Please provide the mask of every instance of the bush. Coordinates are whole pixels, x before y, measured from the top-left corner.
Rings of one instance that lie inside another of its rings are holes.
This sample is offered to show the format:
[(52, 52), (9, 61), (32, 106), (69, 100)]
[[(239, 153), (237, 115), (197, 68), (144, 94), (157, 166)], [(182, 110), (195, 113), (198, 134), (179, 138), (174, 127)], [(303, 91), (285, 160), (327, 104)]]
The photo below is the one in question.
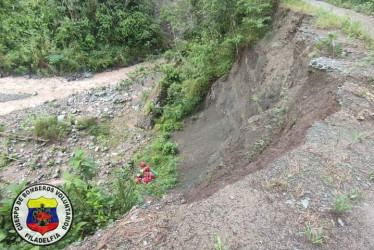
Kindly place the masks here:
[(110, 134), (108, 125), (103, 124), (99, 124), (99, 123), (96, 118), (92, 117), (86, 117), (79, 119), (76, 123), (76, 128), (79, 130), (87, 130), (89, 135), (95, 136), (98, 137), (105, 137), (109, 135)]
[(351, 205), (349, 201), (349, 199), (347, 195), (343, 194), (343, 195), (338, 196), (335, 201), (334, 201), (332, 210), (334, 214), (339, 215), (346, 213), (351, 209)]
[(50, 117), (40, 118), (34, 121), (34, 132), (36, 136), (41, 137), (47, 140), (55, 140), (60, 139), (67, 134), (70, 130), (69, 126), (63, 122), (58, 121), (57, 116), (52, 116)]
[(94, 117), (86, 117), (79, 119), (76, 123), (76, 127), (78, 130), (82, 130), (90, 128), (94, 126), (97, 126), (98, 123)]
[(165, 143), (162, 148), (162, 153), (166, 155), (176, 155), (178, 152), (178, 148), (177, 144), (174, 143), (169, 141), (170, 142)]
[(11, 247), (14, 249), (27, 249), (27, 246), (32, 246), (21, 240), (16, 232), (13, 227), (11, 216), (11, 212), (14, 200), (17, 196), (26, 186), (27, 180), (23, 180), (20, 184), (12, 183), (2, 190), (0, 197), (2, 197), (0, 204), (0, 249), (10, 249)]
[(337, 38), (337, 34), (335, 33), (328, 33), (328, 34), (327, 38), (319, 40), (315, 45), (315, 47), (317, 50), (317, 54), (321, 53), (325, 53), (328, 56), (332, 56), (332, 58), (337, 58), (345, 56), (345, 53), (343, 49), (342, 48), (341, 44), (340, 44), (336, 42)]

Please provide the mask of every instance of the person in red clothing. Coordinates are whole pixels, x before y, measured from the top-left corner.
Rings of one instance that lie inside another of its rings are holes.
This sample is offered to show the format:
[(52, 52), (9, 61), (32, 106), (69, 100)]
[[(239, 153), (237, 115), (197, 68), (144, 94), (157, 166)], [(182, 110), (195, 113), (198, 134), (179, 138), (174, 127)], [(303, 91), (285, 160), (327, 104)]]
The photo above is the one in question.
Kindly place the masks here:
[(135, 182), (138, 183), (142, 183), (142, 175), (140, 174), (138, 174), (134, 179)]
[(155, 178), (155, 176), (152, 172), (150, 168), (147, 166), (146, 166), (145, 162), (141, 162), (140, 165), (141, 170), (141, 174), (136, 177), (135, 179), (136, 183), (141, 183), (145, 184), (151, 181)]

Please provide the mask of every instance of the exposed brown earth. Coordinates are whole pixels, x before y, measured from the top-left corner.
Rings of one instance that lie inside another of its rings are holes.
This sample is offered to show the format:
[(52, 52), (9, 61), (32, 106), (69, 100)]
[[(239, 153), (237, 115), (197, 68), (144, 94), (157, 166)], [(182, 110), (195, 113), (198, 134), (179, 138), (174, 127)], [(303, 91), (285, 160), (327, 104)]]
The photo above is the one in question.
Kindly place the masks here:
[[(362, 60), (367, 54), (363, 42), (350, 40), (340, 34), (337, 41), (343, 43), (348, 55), (341, 59), (321, 60), (334, 65), (328, 72), (311, 67), (308, 55), (313, 49), (315, 42), (326, 35), (326, 31), (315, 29), (310, 16), (282, 9), (276, 15), (272, 33), (241, 54), (230, 75), (214, 84), (200, 111), (188, 120), (183, 131), (175, 134), (183, 157), (179, 189), (188, 195), (170, 194), (160, 201), (150, 202), (132, 210), (106, 230), (102, 230), (80, 243), (72, 245), (69, 249), (271, 249), (374, 249), (374, 199), (373, 182), (368, 178), (374, 170), (374, 66)], [(339, 214), (333, 209), (336, 199), (345, 193), (350, 207), (347, 212)], [(217, 246), (217, 237), (221, 240), (223, 246)]]

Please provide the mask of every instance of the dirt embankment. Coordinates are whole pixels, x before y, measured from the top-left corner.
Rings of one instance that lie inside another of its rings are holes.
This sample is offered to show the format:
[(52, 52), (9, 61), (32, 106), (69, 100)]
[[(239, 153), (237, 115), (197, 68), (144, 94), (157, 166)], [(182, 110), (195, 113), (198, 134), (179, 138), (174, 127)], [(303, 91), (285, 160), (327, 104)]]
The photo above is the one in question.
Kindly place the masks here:
[[(101, 231), (79, 243), (72, 245), (69, 249), (122, 249), (213, 249), (220, 238), (222, 249), (374, 249), (374, 184), (369, 175), (374, 173), (374, 85), (374, 67), (364, 59), (367, 54), (362, 41), (352, 41), (340, 33), (337, 40), (344, 48), (347, 54), (343, 58), (319, 57), (312, 60), (308, 55), (313, 50), (315, 42), (325, 37), (328, 32), (314, 27), (311, 16), (280, 9), (275, 17), (273, 31), (255, 45), (243, 51), (229, 76), (216, 82), (198, 113), (188, 120), (183, 131), (173, 135), (178, 141), (183, 158), (179, 191), (188, 191), (190, 203), (180, 194), (171, 194), (160, 201), (150, 202), (135, 208), (107, 229)], [(342, 204), (350, 206), (346, 211), (339, 213), (338, 197), (346, 197)]]
[(267, 166), (280, 156), (296, 147), (303, 141), (306, 130), (316, 121), (321, 120), (337, 111), (339, 107), (335, 92), (336, 88), (341, 81), (333, 78), (324, 72), (313, 70), (308, 66), (310, 59), (308, 55), (313, 49), (313, 43), (309, 40), (305, 39), (304, 34), (297, 31), (300, 27), (306, 27), (312, 17), (301, 14), (284, 12), (276, 17), (273, 34), (270, 34), (260, 42), (244, 51), (228, 77), (217, 82), (213, 85), (206, 100), (197, 116), (198, 120), (191, 120), (183, 131), (175, 135), (184, 157), (180, 169), (182, 173), (181, 180), (181, 189), (186, 190), (192, 189), (189, 193), (189, 199), (193, 200), (206, 197), (223, 186), (241, 179), (245, 176)]

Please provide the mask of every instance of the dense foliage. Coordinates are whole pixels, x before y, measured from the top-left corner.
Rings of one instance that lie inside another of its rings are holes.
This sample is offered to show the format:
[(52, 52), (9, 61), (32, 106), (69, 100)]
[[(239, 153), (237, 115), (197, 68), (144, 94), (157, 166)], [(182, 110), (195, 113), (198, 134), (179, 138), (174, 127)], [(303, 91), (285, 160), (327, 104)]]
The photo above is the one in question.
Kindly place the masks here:
[(159, 121), (159, 127), (164, 131), (172, 131), (181, 128), (179, 121), (188, 115), (196, 108), (207, 93), (214, 81), (223, 76), (227, 75), (231, 68), (235, 58), (241, 48), (255, 41), (265, 34), (269, 28), (276, 0), (215, 0), (191, 1), (176, 0), (164, 10), (164, 18), (172, 24), (175, 40), (175, 47), (166, 53), (166, 57), (173, 62), (164, 68), (165, 77), (160, 82), (160, 86), (167, 98), (167, 103), (163, 108), (163, 114)]
[(0, 0), (0, 74), (12, 73), (21, 75), (31, 72), (46, 75), (51, 73), (60, 74), (85, 70), (97, 71), (116, 66), (124, 66), (134, 62), (139, 57), (143, 57), (149, 53), (153, 53), (163, 48), (162, 37), (159, 26), (153, 16), (154, 7), (151, 1), (142, 0), (138, 1), (124, 0), (24, 0), (15, 1), (10, 0)]

